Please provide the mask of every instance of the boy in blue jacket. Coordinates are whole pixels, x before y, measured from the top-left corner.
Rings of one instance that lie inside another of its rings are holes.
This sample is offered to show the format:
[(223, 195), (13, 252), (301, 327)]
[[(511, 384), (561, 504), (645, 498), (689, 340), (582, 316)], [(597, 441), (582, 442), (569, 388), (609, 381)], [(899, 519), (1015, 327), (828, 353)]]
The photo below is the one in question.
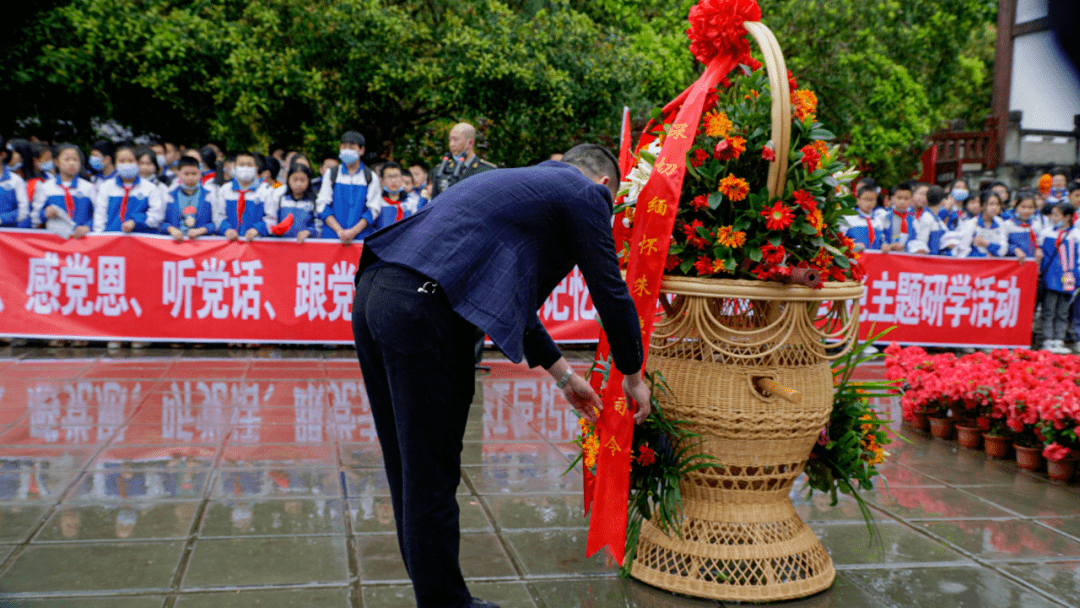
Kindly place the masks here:
[(1050, 219), (1053, 226), (1044, 233), (1042, 238), (1043, 260), (1041, 268), (1046, 291), (1042, 307), (1043, 327), (1043, 349), (1058, 354), (1067, 354), (1071, 352), (1064, 344), (1073, 294), (1076, 288), (1075, 282), (1077, 267), (1077, 242), (1075, 236), (1070, 234), (1075, 210), (1073, 206), (1066, 202), (1060, 202), (1051, 210)]
[(185, 155), (178, 160), (175, 171), (178, 177), (174, 186), (168, 191), (164, 218), (161, 224), (161, 232), (170, 235), (177, 242), (183, 241), (185, 236), (193, 240), (201, 236), (216, 234), (211, 199), (212, 191), (201, 184), (202, 174), (199, 161)]

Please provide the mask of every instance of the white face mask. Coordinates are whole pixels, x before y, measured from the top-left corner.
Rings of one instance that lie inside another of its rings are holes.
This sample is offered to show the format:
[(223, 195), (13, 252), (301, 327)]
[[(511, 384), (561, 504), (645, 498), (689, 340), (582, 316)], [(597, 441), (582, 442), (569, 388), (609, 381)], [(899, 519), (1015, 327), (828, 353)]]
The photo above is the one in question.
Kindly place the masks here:
[(241, 183), (248, 183), (254, 181), (256, 174), (256, 168), (247, 166), (236, 166), (232, 172), (236, 179)]
[(138, 165), (135, 163), (119, 163), (116, 167), (117, 172), (121, 179), (127, 181), (134, 180), (139, 174)]

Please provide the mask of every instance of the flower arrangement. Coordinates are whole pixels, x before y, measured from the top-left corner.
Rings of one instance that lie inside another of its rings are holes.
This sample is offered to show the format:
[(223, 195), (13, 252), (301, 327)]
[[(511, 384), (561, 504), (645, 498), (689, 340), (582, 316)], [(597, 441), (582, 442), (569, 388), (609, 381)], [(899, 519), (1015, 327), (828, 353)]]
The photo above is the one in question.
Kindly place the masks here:
[[(623, 577), (629, 577), (643, 520), (657, 518), (654, 522), (665, 534), (681, 536), (682, 503), (679, 480), (688, 473), (702, 468), (715, 466), (713, 457), (693, 453), (693, 448), (701, 442), (700, 436), (686, 429), (684, 421), (669, 421), (660, 407), (659, 396), (670, 391), (660, 372), (645, 372), (644, 376), (651, 388), (651, 411), (645, 422), (635, 428), (631, 456), (630, 483), (625, 558), (620, 572)], [(582, 435), (576, 440), (582, 451), (567, 471), (572, 470), (579, 462), (595, 476), (597, 458), (600, 446), (595, 427), (583, 418), (578, 420)], [(590, 373), (601, 373), (607, 376), (609, 369), (605, 364), (596, 363)]]
[[(682, 276), (741, 278), (788, 282), (795, 281), (819, 287), (821, 281), (798, 279), (808, 270), (818, 271), (822, 280), (861, 280), (864, 275), (852, 242), (839, 229), (842, 216), (855, 213), (849, 184), (859, 173), (842, 161), (839, 146), (829, 144), (835, 137), (815, 119), (818, 101), (812, 89), (798, 89), (796, 79), (788, 72), (792, 103), (793, 128), (785, 190), (781, 197), (770, 197), (767, 186), (768, 173), (779, 152), (771, 139), (771, 96), (767, 73), (746, 51), (748, 65), (740, 65), (709, 93), (693, 144), (688, 153), (681, 198), (664, 272)], [(655, 125), (642, 136), (656, 138), (637, 153), (635, 166), (621, 186), (623, 225), (630, 228), (640, 202), (647, 210), (650, 203), (637, 198), (651, 174), (664, 139), (692, 135), (663, 122), (660, 109), (652, 111)], [(629, 245), (625, 243), (621, 258), (625, 264)]]
[(955, 413), (975, 407), (978, 415), (987, 419), (989, 434), (1010, 437), (1021, 447), (1042, 447), (1044, 456), (1055, 461), (1074, 457), (1080, 449), (1078, 430), (1080, 423), (1080, 357), (1021, 349), (976, 353), (958, 358), (950, 354), (929, 355), (920, 347), (902, 348), (893, 343), (886, 351), (887, 377), (900, 382), (905, 390), (902, 400), (903, 417), (910, 421), (913, 415), (946, 402)]
[(872, 513), (859, 494), (860, 490), (871, 490), (874, 486), (874, 477), (878, 476), (877, 465), (883, 464), (888, 454), (884, 448), (892, 442), (886, 426), (890, 421), (882, 418), (870, 406), (870, 399), (880, 397), (892, 398), (897, 394), (897, 383), (893, 381), (853, 381), (852, 376), (856, 365), (885, 356), (881, 354), (864, 356), (864, 351), (872, 341), (866, 341), (853, 348), (833, 364), (835, 390), (833, 408), (828, 425), (822, 432), (820, 439), (814, 447), (805, 470), (810, 490), (830, 493), (834, 507), (840, 493), (852, 496), (858, 504), (870, 531), (874, 534)]

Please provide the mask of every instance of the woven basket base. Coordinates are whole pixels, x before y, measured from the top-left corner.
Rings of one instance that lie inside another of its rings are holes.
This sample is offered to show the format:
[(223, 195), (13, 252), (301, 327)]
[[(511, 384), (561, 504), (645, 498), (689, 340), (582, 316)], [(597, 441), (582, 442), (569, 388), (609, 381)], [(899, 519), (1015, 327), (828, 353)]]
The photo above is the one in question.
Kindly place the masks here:
[(770, 509), (769, 518), (756, 505), (728, 506), (725, 521), (713, 521), (699, 516), (709, 511), (707, 507), (689, 499), (684, 506), (685, 514), (682, 525), (682, 538), (667, 536), (649, 521), (643, 522), (635, 560), (632, 565), (631, 575), (641, 581), (670, 591), (706, 598), (731, 601), (777, 601), (804, 597), (828, 589), (836, 578), (834, 566), (823, 545), (788, 503), (782, 514)]

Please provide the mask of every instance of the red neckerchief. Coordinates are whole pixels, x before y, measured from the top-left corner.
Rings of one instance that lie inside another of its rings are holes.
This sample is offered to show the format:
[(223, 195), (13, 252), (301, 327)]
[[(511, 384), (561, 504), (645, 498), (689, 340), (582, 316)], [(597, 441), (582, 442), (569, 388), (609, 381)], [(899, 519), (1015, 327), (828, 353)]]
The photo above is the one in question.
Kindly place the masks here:
[(237, 230), (238, 232), (242, 223), (242, 218), (245, 208), (246, 202), (245, 200), (246, 190), (241, 190), (239, 193), (236, 207), (237, 211)]
[(120, 206), (119, 215), (122, 224), (126, 220), (126, 216), (127, 204), (129, 199), (130, 191), (134, 188), (135, 184), (134, 182), (131, 186), (123, 186), (121, 181), (121, 184), (124, 189), (124, 195)]
[(866, 222), (868, 233), (868, 243), (867, 247), (872, 247), (875, 240), (875, 232), (872, 223), (873, 215), (867, 216), (863, 216), (860, 211), (860, 217), (863, 217)]
[(1017, 218), (1017, 222), (1019, 226), (1028, 228), (1030, 242), (1033, 248), (1037, 248), (1037, 238), (1034, 230), (1031, 224), (1030, 218), (1026, 223), (1018, 219)]
[(403, 219), (404, 214), (401, 205), (401, 201), (394, 201), (384, 195), (383, 199), (386, 203), (396, 207), (396, 214), (395, 221), (399, 221)]
[(58, 182), (64, 192), (65, 204), (69, 218), (74, 219), (75, 209), (75, 204), (70, 191), (70, 187), (65, 185), (59, 177)]
[(893, 214), (901, 219), (901, 234), (908, 234), (908, 214), (899, 212), (894, 209)]

